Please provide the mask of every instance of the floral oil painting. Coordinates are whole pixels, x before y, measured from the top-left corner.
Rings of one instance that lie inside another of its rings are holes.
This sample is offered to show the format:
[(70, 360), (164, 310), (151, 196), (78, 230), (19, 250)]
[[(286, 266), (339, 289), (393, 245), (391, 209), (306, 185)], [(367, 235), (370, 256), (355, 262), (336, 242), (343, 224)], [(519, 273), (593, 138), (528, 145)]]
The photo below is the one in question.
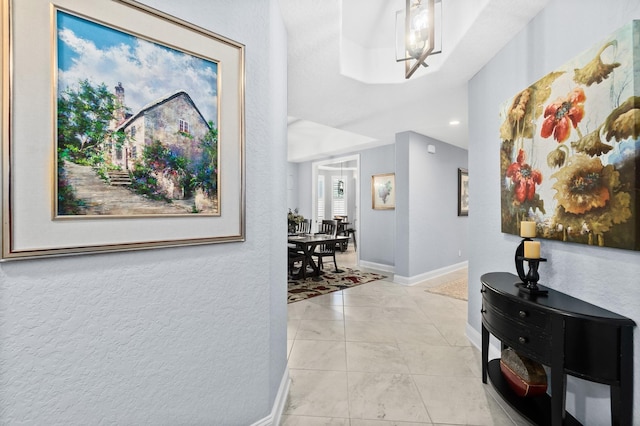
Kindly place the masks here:
[(186, 53), (109, 27), (58, 9), (56, 13), (57, 83), (57, 191), (55, 210), (58, 218), (86, 216), (219, 215), (218, 175), (218, 64), (213, 60)]
[(607, 38), (521, 91), (501, 106), (500, 121), (501, 232), (519, 235), (521, 221), (535, 221), (537, 237), (568, 242), (640, 251), (640, 227), (638, 213), (640, 197), (640, 101), (637, 75), (640, 71), (640, 21), (632, 21)]

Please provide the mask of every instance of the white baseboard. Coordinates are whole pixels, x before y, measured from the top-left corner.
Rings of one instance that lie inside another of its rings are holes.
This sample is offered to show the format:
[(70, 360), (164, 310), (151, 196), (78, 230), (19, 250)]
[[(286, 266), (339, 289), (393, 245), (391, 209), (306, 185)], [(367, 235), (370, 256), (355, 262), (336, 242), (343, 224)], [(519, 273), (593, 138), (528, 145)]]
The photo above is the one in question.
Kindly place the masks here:
[(284, 373), (270, 415), (252, 424), (251, 426), (276, 426), (280, 424), (282, 416), (288, 396), (291, 381), (288, 366), (287, 366)]
[[(465, 329), (465, 334), (468, 339), (477, 349), (481, 351), (482, 337), (480, 332), (467, 323)], [(489, 345), (489, 359), (499, 358), (501, 357), (500, 348), (492, 338)]]
[(450, 265), (445, 267), (423, 273), (422, 274), (410, 277), (405, 277), (397, 275), (394, 276), (394, 282), (399, 284), (411, 286), (426, 280), (435, 278), (439, 276), (447, 274), (458, 270), (463, 269), (468, 267), (468, 261), (464, 261), (457, 264)]
[(393, 273), (395, 269), (393, 265), (382, 264), (360, 260), (359, 265), (361, 267), (372, 269), (379, 271), (391, 273)]
[(470, 325), (469, 323), (466, 323), (465, 332), (465, 334), (469, 341), (479, 350), (481, 350), (481, 333)]

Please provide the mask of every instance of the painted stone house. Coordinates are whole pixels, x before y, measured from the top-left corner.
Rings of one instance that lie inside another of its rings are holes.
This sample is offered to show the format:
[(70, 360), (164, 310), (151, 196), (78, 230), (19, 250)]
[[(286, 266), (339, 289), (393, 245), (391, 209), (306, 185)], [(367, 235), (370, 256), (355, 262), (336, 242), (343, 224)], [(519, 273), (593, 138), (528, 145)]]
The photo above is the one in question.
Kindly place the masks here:
[(201, 142), (210, 130), (209, 125), (198, 109), (189, 95), (183, 91), (178, 91), (148, 104), (135, 114), (129, 116), (124, 109), (124, 89), (120, 82), (116, 88), (116, 93), (121, 107), (116, 113), (115, 131), (123, 130), (127, 137), (127, 141), (121, 148), (113, 147), (111, 154), (111, 162), (126, 170), (130, 169), (142, 154), (144, 146), (149, 145), (155, 141), (159, 141), (177, 155), (183, 156), (196, 166), (202, 157)]
[[(124, 88), (120, 82), (115, 89), (120, 107), (115, 113), (113, 127), (114, 131), (122, 131), (126, 136), (125, 142), (120, 145), (113, 143), (108, 151), (109, 158), (112, 164), (119, 166), (124, 170), (132, 170), (135, 164), (141, 161), (144, 147), (158, 141), (175, 155), (186, 158), (194, 169), (202, 162), (203, 154), (201, 144), (211, 128), (188, 94), (183, 91), (178, 91), (146, 105), (134, 114), (127, 114), (125, 109)], [(163, 185), (169, 198), (181, 199), (184, 195), (173, 189), (178, 186), (176, 182), (166, 181)], [(159, 180), (167, 179), (159, 175)]]

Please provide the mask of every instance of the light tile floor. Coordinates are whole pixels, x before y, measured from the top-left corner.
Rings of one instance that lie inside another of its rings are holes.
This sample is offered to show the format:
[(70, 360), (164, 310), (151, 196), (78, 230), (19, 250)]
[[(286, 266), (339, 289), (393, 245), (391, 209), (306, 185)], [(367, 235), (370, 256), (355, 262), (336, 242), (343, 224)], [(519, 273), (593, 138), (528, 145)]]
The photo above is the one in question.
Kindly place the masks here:
[[(465, 334), (467, 302), (426, 292), (425, 289), (467, 275), (466, 269), (411, 286), (393, 284), (392, 277), (288, 305), (288, 362), (292, 382), (281, 426), (363, 426), (474, 425), (508, 426), (529, 424), (502, 403), (490, 385), (482, 385), (479, 351), (467, 341)], [(339, 256), (338, 266), (354, 266), (355, 255), (349, 251)]]

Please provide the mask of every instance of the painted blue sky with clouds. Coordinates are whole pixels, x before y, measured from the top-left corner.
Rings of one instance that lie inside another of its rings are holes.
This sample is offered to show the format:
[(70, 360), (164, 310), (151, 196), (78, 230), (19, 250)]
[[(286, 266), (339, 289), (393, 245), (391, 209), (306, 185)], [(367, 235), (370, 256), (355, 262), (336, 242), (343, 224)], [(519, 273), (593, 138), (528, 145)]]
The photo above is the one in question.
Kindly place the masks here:
[(68, 87), (77, 85), (79, 80), (88, 79), (93, 85), (104, 84), (112, 90), (120, 81), (125, 89), (125, 102), (134, 114), (144, 106), (171, 93), (181, 90), (187, 92), (207, 121), (217, 122), (217, 63), (180, 52), (75, 16), (58, 10), (57, 14), (58, 90), (63, 91)]

